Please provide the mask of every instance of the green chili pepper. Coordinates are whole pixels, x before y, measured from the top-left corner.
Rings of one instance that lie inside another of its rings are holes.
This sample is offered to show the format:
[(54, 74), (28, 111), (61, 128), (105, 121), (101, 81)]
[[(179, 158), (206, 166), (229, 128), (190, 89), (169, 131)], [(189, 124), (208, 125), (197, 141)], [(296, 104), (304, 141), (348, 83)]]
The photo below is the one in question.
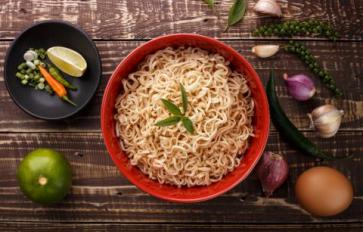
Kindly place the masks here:
[(267, 84), (266, 89), (268, 99), (270, 108), (270, 112), (272, 120), (274, 124), (281, 134), (296, 147), (305, 153), (311, 156), (324, 159), (330, 160), (340, 158), (350, 158), (348, 157), (334, 157), (329, 155), (322, 151), (314, 144), (299, 131), (287, 117), (279, 103), (278, 98), (275, 91), (274, 76), (273, 72), (270, 72), (270, 78)]
[(61, 73), (54, 67), (50, 65), (49, 66), (49, 72), (55, 79), (66, 87), (72, 90), (77, 90), (77, 87), (74, 86), (62, 77)]

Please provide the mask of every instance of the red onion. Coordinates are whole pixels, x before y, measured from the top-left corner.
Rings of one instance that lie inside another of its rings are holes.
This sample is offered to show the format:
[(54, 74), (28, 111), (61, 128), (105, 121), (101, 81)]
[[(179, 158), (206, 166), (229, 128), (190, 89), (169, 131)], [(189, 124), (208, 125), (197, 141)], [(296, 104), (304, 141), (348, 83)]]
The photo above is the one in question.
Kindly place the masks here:
[(261, 159), (257, 170), (258, 176), (262, 186), (263, 191), (267, 197), (271, 196), (275, 190), (283, 184), (287, 178), (289, 170), (288, 165), (286, 161), (282, 155), (277, 154), (267, 151), (265, 151)]
[(283, 77), (287, 86), (289, 94), (295, 99), (300, 101), (304, 101), (309, 99), (315, 94), (316, 90), (315, 86), (312, 80), (307, 76), (303, 74), (301, 74), (295, 75), (290, 77), (285, 73)]

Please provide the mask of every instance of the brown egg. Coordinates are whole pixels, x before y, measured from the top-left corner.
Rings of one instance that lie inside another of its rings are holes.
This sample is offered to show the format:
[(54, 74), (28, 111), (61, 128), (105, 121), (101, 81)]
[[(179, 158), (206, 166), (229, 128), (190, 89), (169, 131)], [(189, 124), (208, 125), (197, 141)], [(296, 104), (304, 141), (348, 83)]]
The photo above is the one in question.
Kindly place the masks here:
[(333, 216), (343, 211), (351, 204), (353, 197), (353, 190), (352, 185), (348, 179), (340, 172), (330, 167), (315, 167), (307, 170), (298, 177), (295, 187), (295, 192), (297, 200), (303, 208), (304, 208), (312, 214), (318, 216)]

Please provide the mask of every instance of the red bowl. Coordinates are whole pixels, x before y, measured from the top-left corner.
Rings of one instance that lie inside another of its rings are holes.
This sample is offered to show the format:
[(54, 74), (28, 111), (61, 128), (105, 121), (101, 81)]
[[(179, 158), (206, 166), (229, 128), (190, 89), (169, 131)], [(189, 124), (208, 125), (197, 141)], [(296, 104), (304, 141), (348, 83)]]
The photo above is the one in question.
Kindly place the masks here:
[[(269, 114), (268, 103), (264, 88), (257, 74), (249, 62), (239, 53), (229, 46), (215, 39), (195, 34), (173, 34), (156, 38), (141, 45), (131, 52), (117, 67), (113, 73), (106, 87), (102, 102), (101, 111), (101, 127), (105, 143), (108, 151), (113, 161), (124, 176), (135, 185), (142, 190), (156, 197), (169, 201), (189, 203), (203, 201), (214, 198), (222, 194), (231, 189), (245, 179), (253, 169), (257, 163), (264, 149), (267, 142), (269, 131)], [(115, 101), (121, 90), (121, 80), (136, 69), (138, 64), (144, 60), (147, 55), (155, 52), (168, 46), (176, 47), (181, 45), (199, 47), (214, 53), (219, 53), (231, 62), (233, 69), (245, 74), (247, 76), (248, 82), (255, 104), (255, 113), (253, 122), (255, 137), (250, 139), (250, 147), (246, 152), (239, 166), (234, 170), (228, 174), (221, 180), (208, 186), (187, 188), (187, 187), (180, 188), (165, 184), (160, 184), (156, 181), (150, 179), (136, 167), (131, 165), (127, 156), (120, 146), (115, 131), (115, 122), (114, 118), (115, 110)]]

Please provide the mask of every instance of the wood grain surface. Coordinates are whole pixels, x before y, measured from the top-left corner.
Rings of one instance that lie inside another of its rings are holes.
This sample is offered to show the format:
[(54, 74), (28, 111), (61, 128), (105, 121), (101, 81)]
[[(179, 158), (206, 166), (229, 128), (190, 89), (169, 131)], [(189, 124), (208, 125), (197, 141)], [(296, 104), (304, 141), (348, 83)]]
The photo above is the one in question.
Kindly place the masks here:
[[(156, 199), (139, 190), (120, 175), (117, 169), (112, 163), (104, 147), (101, 134), (91, 133), (32, 133), (0, 134), (0, 154), (2, 155), (0, 165), (0, 218), (7, 221), (32, 221), (43, 222), (47, 221), (80, 222), (141, 222), (145, 223), (162, 222), (186, 223), (190, 222), (197, 223), (219, 222), (228, 223), (260, 223), (345, 222), (360, 222), (363, 211), (363, 181), (359, 173), (363, 168), (363, 161), (360, 155), (363, 151), (363, 147), (355, 145), (361, 141), (363, 132), (341, 132), (335, 137), (329, 140), (318, 138), (312, 131), (305, 134), (312, 138), (325, 151), (341, 155), (353, 154), (355, 158), (329, 162), (320, 162), (295, 150), (283, 142), (275, 131), (270, 134), (267, 150), (285, 154), (288, 159), (290, 167), (289, 179), (286, 184), (275, 193), (273, 198), (268, 199), (263, 197), (259, 183), (254, 173), (246, 180), (229, 192), (213, 200), (206, 202), (194, 204), (175, 204)], [(38, 147), (51, 147), (64, 153), (71, 163), (74, 172), (73, 185), (70, 195), (61, 203), (52, 207), (43, 207), (35, 204), (24, 198), (17, 186), (15, 175), (16, 168), (25, 153)], [(338, 216), (329, 218), (319, 218), (313, 217), (303, 210), (295, 201), (293, 188), (298, 175), (308, 168), (320, 164), (332, 166), (340, 170), (351, 179), (355, 188), (355, 196), (354, 201), (350, 208)]]
[[(53, 231), (51, 232), (70, 231), (94, 231), (98, 232), (101, 231), (155, 231), (178, 232), (192, 231), (205, 232), (225, 231), (228, 232), (254, 232), (258, 231), (279, 232), (303, 232), (307, 231), (334, 232), (348, 231), (346, 225), (342, 224), (309, 224), (299, 225), (295, 224), (287, 225), (265, 224), (261, 225), (255, 224), (239, 224), (234, 225), (218, 224), (154, 224), (133, 224), (111, 223), (105, 223), (101, 224), (97, 223), (85, 223), (81, 224), (67, 223), (68, 224), (60, 223), (30, 223), (18, 222), (14, 223), (7, 222), (9, 223), (0, 224), (0, 230), (13, 231), (33, 232), (36, 227), (38, 232), (46, 232)], [(363, 227), (359, 224), (351, 224), (349, 230), (350, 231), (361, 231)]]
[[(252, 0), (248, 1), (248, 11), (243, 23), (231, 28), (227, 33), (222, 31), (225, 27), (229, 8), (234, 0), (218, 0), (215, 13), (201, 0), (119, 0), (44, 0), (40, 1), (32, 0), (2, 0), (0, 8), (0, 38), (11, 39), (31, 22), (35, 22), (50, 19), (59, 19), (66, 20), (81, 26), (95, 39), (111, 40), (126, 39), (147, 39), (164, 34), (187, 32), (208, 35), (213, 37), (233, 39), (253, 39), (250, 32), (258, 25), (269, 22), (278, 21), (262, 15), (258, 15), (251, 10), (256, 1)], [(343, 40), (361, 40), (363, 36), (363, 2), (359, 0), (296, 0), (292, 1), (284, 0), (279, 0), (285, 19), (294, 19), (298, 20), (315, 19), (326, 21), (335, 26), (342, 35)]]
[[(306, 114), (310, 112), (316, 107), (325, 103), (333, 103), (339, 108), (345, 111), (341, 130), (352, 130), (363, 129), (363, 94), (362, 90), (363, 60), (363, 43), (359, 42), (335, 42), (312, 41), (305, 43), (320, 61), (322, 65), (333, 75), (337, 82), (344, 92), (344, 98), (338, 99), (332, 98), (330, 92), (320, 84), (320, 80), (308, 71), (304, 63), (291, 54), (287, 53), (282, 50), (275, 56), (267, 59), (258, 59), (251, 51), (251, 47), (257, 44), (269, 43), (266, 41), (246, 41), (224, 40), (222, 41), (233, 47), (246, 57), (255, 68), (264, 83), (267, 81), (269, 71), (274, 69), (278, 77), (277, 83), (277, 90), (281, 103), (284, 107), (289, 117), (299, 129), (306, 130), (311, 130), (309, 120)], [(96, 44), (101, 56), (102, 61), (103, 73), (101, 84), (97, 93), (90, 105), (85, 110), (75, 117), (59, 122), (49, 122), (38, 120), (28, 116), (17, 107), (11, 100), (3, 83), (3, 60), (0, 61), (0, 104), (6, 105), (7, 111), (0, 111), (0, 131), (5, 132), (44, 131), (65, 131), (70, 132), (87, 130), (88, 131), (99, 131), (100, 109), (100, 104), (107, 81), (119, 62), (132, 50), (144, 42), (140, 41), (97, 41)], [(310, 101), (298, 104), (288, 94), (281, 76), (285, 72), (290, 74), (305, 73), (311, 75), (317, 86), (317, 95)], [(10, 42), (0, 42), (0, 56), (4, 56)], [(282, 46), (285, 42), (276, 42)]]
[[(302, 40), (323, 65), (334, 77), (344, 93), (344, 98), (334, 99), (315, 77), (318, 93), (312, 100), (297, 104), (288, 94), (281, 78), (277, 80), (277, 94), (288, 116), (299, 129), (325, 151), (340, 155), (355, 155), (352, 159), (324, 162), (306, 156), (286, 143), (272, 125), (267, 150), (285, 154), (290, 164), (290, 174), (287, 182), (270, 198), (264, 198), (256, 176), (253, 172), (246, 180), (227, 193), (211, 201), (194, 204), (178, 204), (161, 201), (139, 190), (121, 175), (107, 153), (100, 130), (100, 104), (107, 81), (118, 63), (132, 50), (149, 39), (163, 34), (178, 33), (197, 33), (217, 38), (239, 51), (255, 68), (265, 84), (269, 70), (274, 70), (280, 78), (285, 71), (290, 74), (305, 73), (311, 75), (303, 63), (294, 56), (281, 50), (276, 56), (266, 59), (258, 59), (251, 52), (251, 47), (257, 44), (273, 43), (283, 45), (288, 38), (260, 38), (251, 36), (251, 31), (258, 25), (280, 21), (256, 14), (251, 10), (256, 1), (248, 0), (248, 12), (243, 22), (223, 33), (231, 0), (217, 0), (216, 11), (211, 10), (202, 0), (41, 0), (2, 0), (0, 4), (0, 231), (187, 231), (363, 231), (363, 225), (363, 145), (363, 0), (278, 0), (286, 19), (316, 19), (328, 22), (336, 28), (342, 36), (335, 44), (325, 39), (301, 37), (293, 38)], [(66, 20), (81, 27), (94, 39), (101, 56), (103, 69), (101, 86), (88, 107), (72, 118), (57, 122), (49, 122), (32, 118), (19, 109), (10, 98), (4, 83), (3, 68), (6, 51), (13, 39), (25, 28), (36, 22), (49, 19)], [(15, 177), (16, 167), (27, 152), (39, 147), (51, 147), (64, 153), (70, 161), (74, 172), (72, 190), (63, 202), (55, 206), (45, 207), (30, 202), (21, 193)], [(298, 176), (305, 170), (316, 165), (328, 165), (336, 168), (345, 174), (353, 183), (355, 196), (352, 204), (348, 210), (334, 217), (320, 218), (312, 216), (299, 206), (294, 197), (294, 185)], [(333, 103), (345, 112), (341, 129), (335, 137), (328, 139), (319, 138), (311, 128), (306, 114), (316, 107), (326, 103)]]

